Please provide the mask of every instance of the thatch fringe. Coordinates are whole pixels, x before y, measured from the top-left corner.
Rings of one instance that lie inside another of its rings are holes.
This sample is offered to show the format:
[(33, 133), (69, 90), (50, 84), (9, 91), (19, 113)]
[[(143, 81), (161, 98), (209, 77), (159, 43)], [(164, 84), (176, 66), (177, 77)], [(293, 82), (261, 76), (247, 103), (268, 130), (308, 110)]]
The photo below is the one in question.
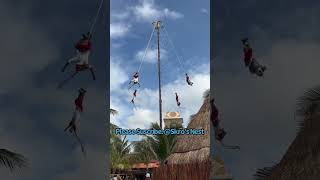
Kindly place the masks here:
[(199, 179), (203, 180), (210, 179), (211, 166), (211, 162), (209, 161), (205, 161), (201, 163), (177, 164), (166, 164), (162, 165), (158, 168), (157, 168), (153, 171), (153, 175), (152, 179), (155, 180), (175, 180), (179, 179), (180, 180), (195, 180)]
[(202, 148), (202, 149), (180, 153), (175, 153), (171, 155), (167, 158), (167, 163), (170, 164), (181, 164), (193, 162), (201, 162), (208, 161), (210, 158), (210, 148)]
[(278, 165), (275, 165), (271, 167), (267, 167), (260, 169), (258, 169), (254, 175), (255, 180), (263, 180), (271, 176), (272, 170), (276, 168), (275, 167)]
[(305, 128), (305, 126), (306, 120), (313, 114), (315, 114), (318, 110), (319, 112), (320, 98), (320, 86), (316, 86), (316, 87), (308, 89), (300, 98), (298, 98), (296, 106), (296, 115), (298, 115), (298, 117), (303, 117), (298, 119), (298, 133), (301, 132), (299, 131)]

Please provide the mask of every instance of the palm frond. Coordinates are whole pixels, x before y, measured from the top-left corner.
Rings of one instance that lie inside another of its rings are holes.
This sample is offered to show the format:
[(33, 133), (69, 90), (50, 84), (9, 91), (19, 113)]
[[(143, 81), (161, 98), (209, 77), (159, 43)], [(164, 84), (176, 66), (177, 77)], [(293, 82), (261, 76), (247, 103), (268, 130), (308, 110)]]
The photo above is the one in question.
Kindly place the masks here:
[(110, 130), (114, 130), (113, 131), (118, 128), (119, 128), (117, 125), (110, 123)]
[(156, 154), (152, 152), (152, 150), (149, 141), (148, 143), (146, 139), (143, 139), (143, 140), (136, 143), (135, 143), (134, 147), (135, 157), (135, 162), (142, 162), (147, 163), (151, 161), (149, 160), (156, 159), (157, 159)]
[(5, 149), (0, 149), (0, 164), (10, 169), (11, 171), (17, 168), (22, 168), (27, 166), (27, 160), (23, 155), (16, 153), (10, 151)]
[[(138, 161), (148, 162), (153, 159), (155, 159), (161, 162), (164, 162), (167, 157), (172, 153), (173, 148), (176, 141), (176, 135), (170, 135), (159, 134), (155, 135), (144, 135), (142, 140), (134, 144), (134, 153), (138, 156), (136, 156)], [(153, 129), (160, 130), (161, 128), (158, 123), (151, 123), (150, 128), (151, 129)]]
[(110, 108), (109, 112), (110, 110), (110, 114), (115, 115), (119, 114), (118, 113), (118, 111), (114, 109)]
[(118, 134), (113, 133), (114, 129), (119, 128), (115, 125), (111, 124), (110, 133), (111, 133), (110, 144), (109, 149), (110, 147), (110, 161), (111, 169), (118, 169), (129, 168), (130, 166), (129, 160), (130, 156), (129, 157), (131, 146), (126, 136), (116, 135)]
[(264, 180), (271, 176), (272, 173), (272, 169), (273, 170), (276, 168), (277, 164), (271, 167), (266, 167), (262, 169), (258, 169), (254, 175), (255, 180)]
[(153, 137), (149, 136), (148, 135), (144, 141), (144, 144), (145, 142), (146, 146), (148, 149), (156, 159), (159, 159), (157, 151), (157, 143)]
[[(155, 158), (161, 162), (164, 162), (167, 157), (172, 153), (173, 147), (176, 141), (176, 135), (169, 135), (159, 134), (157, 135), (145, 136), (145, 140), (148, 147), (148, 149)], [(151, 125), (151, 129), (157, 129), (157, 130), (161, 129), (161, 128), (158, 123), (152, 123)]]

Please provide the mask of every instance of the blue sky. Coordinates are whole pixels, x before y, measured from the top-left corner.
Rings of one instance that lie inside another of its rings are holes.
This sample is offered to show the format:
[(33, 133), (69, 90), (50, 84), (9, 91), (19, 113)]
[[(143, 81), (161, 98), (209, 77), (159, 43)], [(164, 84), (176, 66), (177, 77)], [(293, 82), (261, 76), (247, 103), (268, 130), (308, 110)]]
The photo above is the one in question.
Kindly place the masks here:
[[(111, 108), (115, 108), (119, 111), (119, 115), (115, 116), (111, 116), (111, 121), (123, 128), (148, 128), (151, 122), (158, 122), (158, 94), (156, 54), (156, 36), (154, 34), (145, 58), (142, 64), (140, 75), (141, 87), (138, 91), (138, 96), (136, 100), (136, 110), (130, 102), (133, 90), (127, 91), (128, 83), (133, 72), (137, 71), (140, 64), (141, 55), (144, 51), (147, 45), (153, 27), (152, 22), (157, 19), (162, 20), (170, 38), (181, 61), (181, 66), (177, 57), (163, 29), (160, 35), (163, 99), (163, 114), (168, 111), (179, 111), (184, 119), (185, 126), (189, 120), (189, 116), (196, 113), (202, 103), (202, 95), (210, 86), (209, 64), (210, 50), (210, 12), (208, 0), (180, 2), (176, 1), (165, 1), (142, 0), (138, 1), (111, 1), (111, 20), (110, 24), (111, 50), (111, 70)], [(195, 84), (192, 88), (186, 84), (184, 75), (187, 71)], [(178, 92), (183, 107), (178, 108), (175, 103), (175, 97), (174, 92)], [(130, 136), (131, 140), (138, 138)]]

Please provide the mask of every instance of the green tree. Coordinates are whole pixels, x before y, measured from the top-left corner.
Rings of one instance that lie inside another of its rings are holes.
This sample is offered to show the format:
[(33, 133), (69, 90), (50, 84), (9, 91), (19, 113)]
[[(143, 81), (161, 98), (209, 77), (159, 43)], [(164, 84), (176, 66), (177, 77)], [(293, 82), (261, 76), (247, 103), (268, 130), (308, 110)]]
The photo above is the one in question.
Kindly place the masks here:
[[(159, 135), (146, 135), (143, 140), (135, 145), (135, 153), (136, 151), (138, 157), (146, 156), (140, 161), (145, 162), (149, 161), (148, 162), (153, 159), (157, 160), (163, 163), (167, 157), (171, 154), (177, 137), (176, 135), (163, 135), (157, 134)], [(161, 129), (159, 125), (160, 124), (154, 123), (151, 124), (151, 129), (161, 130), (159, 129)]]
[(116, 128), (119, 128), (115, 125), (111, 124), (110, 131), (110, 153), (111, 169), (113, 170), (129, 168), (130, 167), (129, 158), (130, 148), (130, 144), (126, 136), (116, 135), (114, 132)]
[(155, 154), (151, 152), (150, 147), (146, 139), (142, 139), (144, 140), (139, 141), (134, 144), (134, 159), (133, 163), (143, 163), (147, 164), (148, 163), (153, 159), (158, 159), (153, 155)]

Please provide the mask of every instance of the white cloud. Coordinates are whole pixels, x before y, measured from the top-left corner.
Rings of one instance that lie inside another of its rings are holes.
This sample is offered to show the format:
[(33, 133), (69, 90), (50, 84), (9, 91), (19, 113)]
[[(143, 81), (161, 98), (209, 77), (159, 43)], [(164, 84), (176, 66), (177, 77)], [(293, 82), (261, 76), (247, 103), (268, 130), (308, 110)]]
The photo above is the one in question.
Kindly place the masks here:
[(110, 60), (110, 90), (111, 92), (116, 91), (121, 89), (121, 85), (126, 82), (127, 82), (129, 78), (125, 70), (121, 67), (120, 60), (119, 58), (113, 57), (111, 55)]
[(117, 41), (119, 42), (112, 41), (111, 45), (110, 43), (111, 47), (111, 53), (113, 49), (119, 49), (125, 46), (126, 44), (126, 42), (121, 42)]
[(138, 108), (133, 110), (133, 115), (129, 116), (127, 119), (127, 128), (149, 128), (151, 123), (154, 122), (156, 122), (158, 119), (158, 112), (156, 111), (151, 110), (147, 108)]
[[(129, 102), (129, 98), (128, 99), (128, 101), (122, 100), (127, 98), (126, 97), (130, 97), (129, 96), (129, 91), (128, 94), (120, 95), (117, 91), (117, 94), (112, 94), (110, 98), (110, 108), (116, 109), (118, 112), (118, 114), (114, 116), (115, 115), (110, 115), (110, 122), (120, 127), (128, 123), (124, 123), (124, 121), (120, 121), (127, 118), (130, 114), (131, 108), (130, 110)], [(124, 97), (126, 98), (123, 98)]]
[(129, 16), (129, 12), (127, 11), (125, 12), (111, 12), (110, 14), (111, 16), (110, 20), (111, 18), (111, 22), (113, 22), (117, 20), (124, 20), (128, 18)]
[(157, 19), (166, 18), (174, 19), (178, 19), (183, 17), (183, 14), (180, 13), (169, 9), (167, 8), (161, 9), (156, 6), (153, 0), (142, 0), (136, 5), (134, 5), (130, 7), (125, 8), (125, 12), (124, 10), (116, 12), (115, 11), (111, 12), (110, 35), (111, 39), (116, 39), (121, 38), (125, 36), (130, 32), (132, 25), (133, 24), (135, 20), (151, 22)]
[(130, 30), (131, 25), (130, 24), (118, 23), (110, 23), (110, 38), (113, 39), (120, 38), (126, 36), (127, 34)]
[(153, 90), (148, 88), (141, 89), (143, 90), (138, 91), (136, 101), (135, 99), (136, 105), (136, 106), (144, 108), (148, 107), (150, 108), (154, 108), (158, 106), (158, 92), (157, 90)]
[(133, 12), (137, 19), (142, 21), (146, 21), (150, 22), (160, 18), (164, 18), (164, 17), (172, 19), (178, 19), (183, 17), (183, 14), (180, 13), (172, 10), (167, 9), (169, 8), (160, 9), (156, 6), (153, 0), (141, 0), (139, 5), (137, 5), (132, 8)]
[[(146, 54), (144, 58), (144, 62), (152, 63), (156, 63), (157, 61), (157, 49), (155, 48), (153, 49), (148, 49)], [(136, 56), (137, 60), (141, 61), (141, 60), (143, 57), (145, 53), (145, 50), (141, 50), (137, 52)], [(163, 60), (167, 59), (168, 55), (167, 51), (164, 49), (160, 49), (161, 55), (161, 59)]]
[(150, 21), (154, 20), (154, 18), (159, 17), (160, 13), (159, 11), (154, 8), (153, 1), (148, 1), (144, 0), (140, 5), (135, 6), (133, 11), (134, 13), (137, 17), (139, 19)]
[(175, 11), (172, 11), (167, 8), (166, 7), (163, 11), (164, 16), (167, 17), (174, 19), (178, 19), (183, 17), (183, 14), (180, 13)]
[(201, 13), (208, 14), (209, 13), (207, 9), (203, 8), (201, 8), (200, 11)]

